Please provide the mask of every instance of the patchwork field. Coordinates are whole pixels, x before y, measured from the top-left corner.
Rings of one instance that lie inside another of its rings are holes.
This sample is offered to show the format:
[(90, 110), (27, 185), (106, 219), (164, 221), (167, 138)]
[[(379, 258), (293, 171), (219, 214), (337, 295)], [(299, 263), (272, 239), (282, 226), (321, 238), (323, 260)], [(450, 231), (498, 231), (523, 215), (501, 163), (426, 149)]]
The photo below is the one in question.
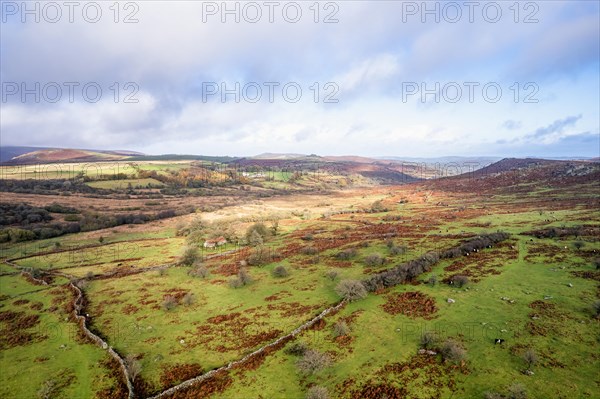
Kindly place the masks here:
[[(315, 189), (315, 182), (304, 176), (306, 186), (267, 196), (238, 194), (233, 198), (215, 189), (215, 195), (166, 194), (158, 199), (120, 197), (129, 188), (154, 186), (154, 177), (87, 182), (93, 188), (117, 190), (104, 199), (78, 194), (63, 196), (35, 193), (2, 192), (3, 201), (20, 201), (36, 208), (56, 203), (81, 210), (92, 206), (99, 215), (116, 213), (119, 208), (138, 207), (142, 210), (193, 207), (187, 212), (56, 236), (1, 243), (3, 262), (0, 269), (0, 397), (51, 398), (323, 398), (401, 398), (600, 398), (600, 325), (598, 300), (600, 295), (600, 168), (595, 164), (574, 177), (568, 164), (559, 163), (524, 169), (505, 169), (474, 176), (429, 180), (400, 185), (357, 184), (344, 188)], [(292, 184), (280, 174), (247, 192), (281, 189)], [(157, 163), (144, 168), (171, 171), (186, 163)], [(205, 249), (206, 240), (223, 238), (227, 244)], [(53, 207), (49, 216), (65, 217)]]

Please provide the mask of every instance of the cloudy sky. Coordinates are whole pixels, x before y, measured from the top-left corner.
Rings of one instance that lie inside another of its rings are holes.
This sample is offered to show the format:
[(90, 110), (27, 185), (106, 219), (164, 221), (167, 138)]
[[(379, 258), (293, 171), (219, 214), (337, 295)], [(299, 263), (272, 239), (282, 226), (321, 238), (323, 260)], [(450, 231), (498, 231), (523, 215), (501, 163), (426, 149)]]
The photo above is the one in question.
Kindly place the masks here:
[(15, 145), (134, 150), (152, 154), (177, 153), (238, 156), (272, 152), (421, 157), (453, 155), (530, 156), (600, 156), (599, 2), (573, 0), (524, 2), (417, 2), (388, 1), (286, 2), (224, 2), (160, 1), (121, 2), (118, 8), (111, 2), (44, 3), (3, 1), (0, 46), (2, 92), (1, 113), (1, 145)]

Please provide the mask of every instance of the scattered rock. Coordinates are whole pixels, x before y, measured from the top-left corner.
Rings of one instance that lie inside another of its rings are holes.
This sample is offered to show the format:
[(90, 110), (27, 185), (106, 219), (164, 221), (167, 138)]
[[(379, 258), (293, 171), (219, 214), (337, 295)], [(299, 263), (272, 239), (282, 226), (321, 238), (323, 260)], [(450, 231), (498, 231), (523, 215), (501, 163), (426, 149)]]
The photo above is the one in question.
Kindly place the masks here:
[(534, 372), (530, 370), (526, 370), (522, 373), (529, 376), (535, 375), (534, 374)]
[(573, 284), (571, 283), (566, 284), (569, 286), (567, 287), (573, 287)]
[(182, 345), (186, 344), (185, 343), (185, 342), (182, 338), (180, 341), (181, 346)]
[(455, 303), (455, 300), (451, 298), (448, 298), (447, 301), (447, 303)]

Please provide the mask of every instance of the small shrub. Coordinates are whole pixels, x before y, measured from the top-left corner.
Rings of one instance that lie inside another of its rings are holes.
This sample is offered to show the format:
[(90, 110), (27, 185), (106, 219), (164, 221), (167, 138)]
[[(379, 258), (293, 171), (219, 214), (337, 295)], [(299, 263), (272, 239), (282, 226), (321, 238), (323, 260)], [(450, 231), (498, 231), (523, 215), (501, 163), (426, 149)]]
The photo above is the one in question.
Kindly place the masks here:
[(508, 399), (527, 399), (527, 394), (525, 388), (522, 384), (516, 383), (509, 386), (508, 391)]
[(314, 240), (314, 238), (313, 234), (309, 233), (306, 234), (300, 238), (305, 241), (310, 241)]
[(461, 288), (466, 285), (468, 284), (469, 280), (467, 276), (459, 275), (458, 276), (454, 276), (451, 281), (451, 283), (459, 288)]
[(166, 268), (162, 268), (158, 270), (158, 275), (161, 276), (166, 276), (167, 274), (167, 270)]
[(240, 281), (241, 281), (242, 285), (246, 285), (252, 282), (253, 280), (252, 278), (246, 269), (242, 268), (243, 269), (240, 269), (237, 276)]
[(333, 333), (335, 337), (344, 336), (350, 333), (350, 329), (346, 322), (344, 321), (337, 321), (333, 326)]
[(207, 268), (203, 265), (199, 265), (189, 271), (188, 274), (189, 275), (193, 277), (205, 278), (208, 276), (209, 272)]
[(430, 349), (434, 348), (437, 344), (438, 340), (437, 334), (434, 332), (430, 331), (426, 331), (421, 335), (420, 342), (420, 346), (424, 349)]
[(92, 271), (88, 271), (85, 276), (85, 278), (89, 280), (94, 278), (94, 273)]
[(593, 314), (596, 318), (600, 318), (600, 300), (596, 300), (592, 305), (592, 310)]
[(357, 253), (356, 249), (352, 248), (348, 249), (346, 249), (337, 253), (335, 257), (337, 258), (335, 259), (346, 261), (344, 260), (349, 260), (355, 257)]
[(46, 381), (45, 381), (37, 392), (37, 397), (40, 399), (49, 399), (54, 398), (57, 392), (58, 388), (56, 383), (52, 380), (48, 380)]
[(393, 246), (389, 248), (390, 255), (395, 256), (405, 254), (407, 251), (407, 247), (405, 246)]
[(163, 299), (162, 307), (165, 311), (169, 311), (173, 309), (177, 306), (177, 302), (175, 298), (173, 296), (169, 295)]
[(536, 352), (531, 348), (529, 348), (523, 353), (522, 357), (526, 364), (527, 368), (527, 370), (531, 370), (533, 366), (537, 363), (538, 359)]
[(435, 286), (437, 284), (438, 280), (437, 276), (434, 274), (430, 276), (428, 280), (428, 284), (432, 285), (430, 286)]
[(585, 246), (585, 242), (581, 241), (575, 241), (573, 244), (576, 249), (579, 250)]
[(365, 257), (364, 262), (366, 266), (373, 267), (382, 266), (385, 261), (385, 260), (381, 255), (377, 254), (372, 254)]
[(389, 210), (383, 204), (382, 200), (376, 200), (371, 206), (371, 212), (377, 213), (380, 212), (386, 212)]
[(326, 273), (326, 277), (330, 279), (332, 281), (336, 280), (339, 276), (339, 274), (338, 272), (334, 270), (331, 270)]
[(285, 348), (284, 352), (289, 355), (298, 356), (302, 356), (306, 353), (308, 349), (307, 345), (301, 342), (295, 342)]
[(386, 241), (386, 245), (388, 249), (390, 249), (394, 247), (395, 245), (394, 241), (390, 239), (389, 239), (387, 240)]
[(195, 301), (195, 296), (193, 293), (189, 292), (187, 293), (186, 293), (182, 300), (182, 303), (187, 306), (188, 306), (192, 305)]
[(328, 355), (315, 350), (309, 349), (305, 353), (302, 358), (298, 360), (297, 365), (298, 368), (301, 373), (307, 375), (312, 375), (317, 373), (327, 367), (331, 364), (331, 360)]
[(306, 399), (329, 399), (329, 394), (327, 389), (323, 387), (319, 386), (312, 386), (312, 387), (308, 389), (306, 395)]
[(281, 278), (288, 277), (289, 275), (289, 273), (287, 269), (282, 265), (279, 265), (275, 267), (272, 272), (272, 275), (277, 278)]
[(315, 247), (311, 246), (307, 246), (303, 248), (302, 247), (301, 253), (305, 255), (314, 255), (318, 253), (318, 249)]
[(243, 286), (244, 285), (241, 280), (237, 277), (233, 277), (229, 279), (229, 286), (232, 288), (239, 288)]
[(367, 295), (367, 291), (361, 281), (355, 280), (342, 280), (336, 287), (336, 291), (340, 296), (349, 301), (354, 301), (365, 298)]
[(461, 362), (465, 359), (466, 355), (466, 351), (455, 341), (450, 339), (445, 341), (442, 347), (441, 351), (443, 360), (451, 362), (457, 364)]

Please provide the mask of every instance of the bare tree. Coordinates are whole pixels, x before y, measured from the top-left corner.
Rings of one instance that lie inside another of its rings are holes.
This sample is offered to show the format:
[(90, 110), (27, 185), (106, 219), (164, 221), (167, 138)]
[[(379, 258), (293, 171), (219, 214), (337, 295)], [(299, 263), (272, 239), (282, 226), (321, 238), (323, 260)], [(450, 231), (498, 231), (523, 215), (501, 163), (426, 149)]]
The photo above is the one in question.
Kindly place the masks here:
[(297, 365), (298, 368), (302, 374), (310, 375), (315, 374), (327, 367), (331, 364), (331, 360), (328, 355), (312, 349), (306, 351), (302, 358), (298, 360)]
[(141, 374), (142, 368), (141, 362), (137, 359), (135, 355), (129, 354), (125, 359), (125, 364), (130, 377), (132, 382)]

